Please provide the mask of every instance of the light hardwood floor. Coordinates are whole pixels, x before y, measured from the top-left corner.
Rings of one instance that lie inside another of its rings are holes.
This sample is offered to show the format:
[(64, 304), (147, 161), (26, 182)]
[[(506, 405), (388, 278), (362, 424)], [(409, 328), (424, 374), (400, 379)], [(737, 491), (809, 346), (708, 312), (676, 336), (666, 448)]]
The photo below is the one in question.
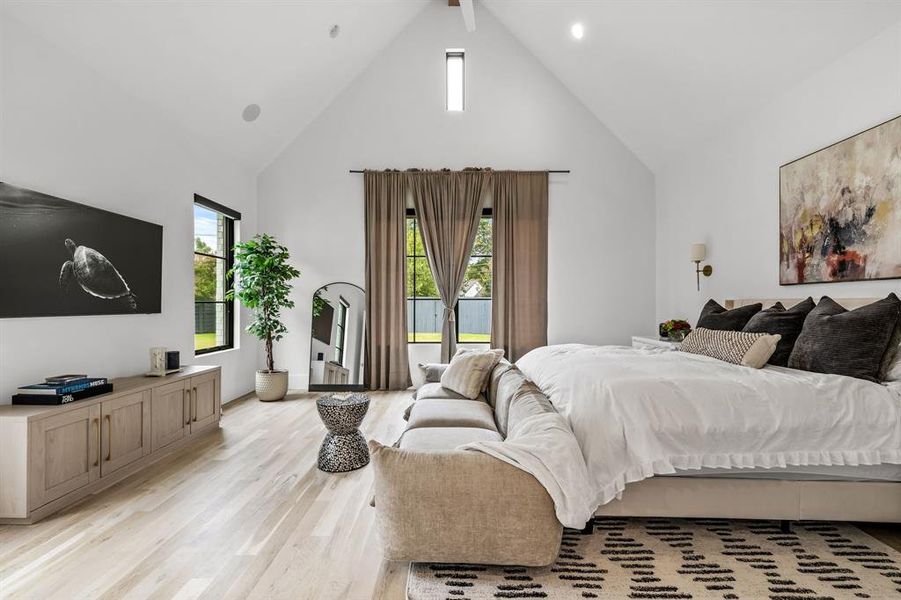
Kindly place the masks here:
[[(224, 405), (221, 430), (197, 441), (192, 450), (167, 460), (33, 526), (0, 526), (0, 598), (180, 598), (403, 599), (407, 564), (382, 561), (371, 507), (372, 469), (368, 467), (348, 474), (325, 474), (316, 468), (317, 450), (326, 430), (316, 414), (315, 394), (292, 394), (284, 402), (262, 403), (251, 397)], [(362, 429), (367, 438), (393, 443), (403, 429), (402, 411), (410, 402), (409, 392), (374, 394)]]
[[(75, 506), (31, 526), (0, 526), (0, 597), (54, 599), (90, 598), (269, 599), (403, 599), (408, 564), (382, 561), (374, 526), (374, 510), (368, 505), (372, 487), (371, 467), (347, 474), (325, 474), (316, 469), (317, 450), (325, 431), (315, 410), (315, 394), (293, 394), (285, 402), (261, 403), (252, 397), (224, 405), (221, 430), (197, 441), (192, 450), (164, 461)], [(409, 403), (409, 392), (372, 394), (371, 408), (362, 428), (367, 438), (392, 443), (403, 429), (402, 412)], [(898, 526), (862, 526), (899, 550), (901, 545)]]

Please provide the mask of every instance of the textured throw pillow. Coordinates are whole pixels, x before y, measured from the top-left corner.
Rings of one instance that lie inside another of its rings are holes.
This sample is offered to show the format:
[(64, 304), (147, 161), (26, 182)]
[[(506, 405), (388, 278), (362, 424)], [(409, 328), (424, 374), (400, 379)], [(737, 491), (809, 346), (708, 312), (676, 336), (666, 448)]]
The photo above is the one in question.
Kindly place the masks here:
[(448, 365), (440, 363), (419, 363), (418, 365), (425, 383), (439, 383), (442, 375)]
[(901, 300), (893, 293), (886, 298), (854, 310), (849, 311), (827, 296), (823, 297), (814, 309), (808, 315), (788, 362), (788, 367), (814, 372), (843, 375), (878, 382), (880, 368), (901, 313)]
[(776, 349), (781, 336), (762, 333), (751, 333), (739, 331), (712, 330), (703, 328), (699, 328), (690, 333), (681, 344), (680, 351), (712, 357), (730, 363), (759, 369), (763, 367)]
[(762, 304), (758, 303), (728, 310), (721, 306), (715, 301), (711, 299), (703, 307), (696, 326), (698, 328), (705, 328), (711, 330), (718, 330), (741, 331), (751, 318), (762, 309)]
[(476, 399), (486, 384), (490, 372), (503, 356), (504, 352), (501, 348), (484, 351), (472, 351), (464, 349), (459, 349), (440, 378), (441, 386), (471, 399)]
[(815, 306), (813, 299), (809, 297), (786, 311), (782, 304), (778, 302), (770, 308), (760, 311), (753, 315), (741, 331), (754, 333), (780, 334), (781, 338), (774, 353), (769, 360), (769, 364), (780, 366), (787, 366), (789, 357), (807, 316)]

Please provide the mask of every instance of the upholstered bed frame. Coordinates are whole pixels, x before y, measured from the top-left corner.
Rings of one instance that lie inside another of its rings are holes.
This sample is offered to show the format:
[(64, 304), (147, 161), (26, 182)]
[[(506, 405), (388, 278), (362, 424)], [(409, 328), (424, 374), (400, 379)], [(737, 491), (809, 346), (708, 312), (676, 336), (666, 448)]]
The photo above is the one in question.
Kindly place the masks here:
[[(869, 521), (882, 522), (901, 522), (901, 482), (872, 482), (742, 479), (667, 476), (655, 477), (627, 485), (621, 500), (615, 500), (599, 508), (595, 513), (600, 516), (742, 518), (752, 519)], [(779, 301), (789, 308), (803, 299), (727, 299), (724, 306), (729, 309), (759, 302), (766, 308)], [(874, 302), (879, 298), (835, 299), (843, 306), (852, 309)]]

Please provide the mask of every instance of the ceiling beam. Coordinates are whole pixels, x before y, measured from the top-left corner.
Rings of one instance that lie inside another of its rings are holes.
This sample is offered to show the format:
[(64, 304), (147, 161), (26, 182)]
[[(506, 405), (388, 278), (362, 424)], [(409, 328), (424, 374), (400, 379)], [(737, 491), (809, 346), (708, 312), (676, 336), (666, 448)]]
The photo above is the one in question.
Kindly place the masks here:
[(467, 32), (474, 32), (476, 28), (473, 3), (473, 0), (459, 0), (460, 7), (462, 12), (465, 25)]

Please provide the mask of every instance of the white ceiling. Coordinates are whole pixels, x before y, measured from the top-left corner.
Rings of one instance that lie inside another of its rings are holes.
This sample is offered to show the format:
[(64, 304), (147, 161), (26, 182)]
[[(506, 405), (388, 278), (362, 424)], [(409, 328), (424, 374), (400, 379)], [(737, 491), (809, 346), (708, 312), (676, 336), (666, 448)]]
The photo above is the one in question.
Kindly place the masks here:
[[(428, 3), (446, 0), (281, 0), (251, 1), (58, 0), (3, 0), (3, 11), (69, 51), (137, 97), (160, 108), (181, 125), (257, 171), (267, 166)], [(758, 107), (798, 81), (901, 18), (900, 0), (603, 0), (482, 0), (489, 10), (652, 169), (689, 143), (710, 135), (724, 122)], [(254, 123), (243, 122), (240, 111), (251, 102), (262, 106), (262, 116)], [(586, 35), (579, 43), (569, 37), (569, 27), (576, 21), (584, 23)], [(331, 40), (328, 29), (339, 23), (341, 35)], [(448, 9), (447, 18), (461, 19), (459, 11)]]
[[(430, 0), (326, 0), (278, 1), (116, 0), (1, 0), (6, 13), (73, 54), (135, 96), (162, 109), (187, 130), (205, 138), (212, 145), (256, 171), (268, 165), (417, 14)], [(262, 106), (262, 115), (252, 124), (242, 120), (242, 110), (251, 102)], [(331, 39), (328, 31), (334, 23), (340, 26), (338, 38)]]
[[(652, 169), (662, 166), (672, 154), (709, 135), (731, 118), (738, 117), (766, 103), (798, 81), (901, 19), (901, 0), (608, 0), (602, 1), (482, 0), (489, 10), (554, 73), (587, 107)], [(585, 37), (577, 42), (568, 33), (573, 22), (584, 23)], [(841, 82), (836, 82), (836, 93), (841, 93)]]

